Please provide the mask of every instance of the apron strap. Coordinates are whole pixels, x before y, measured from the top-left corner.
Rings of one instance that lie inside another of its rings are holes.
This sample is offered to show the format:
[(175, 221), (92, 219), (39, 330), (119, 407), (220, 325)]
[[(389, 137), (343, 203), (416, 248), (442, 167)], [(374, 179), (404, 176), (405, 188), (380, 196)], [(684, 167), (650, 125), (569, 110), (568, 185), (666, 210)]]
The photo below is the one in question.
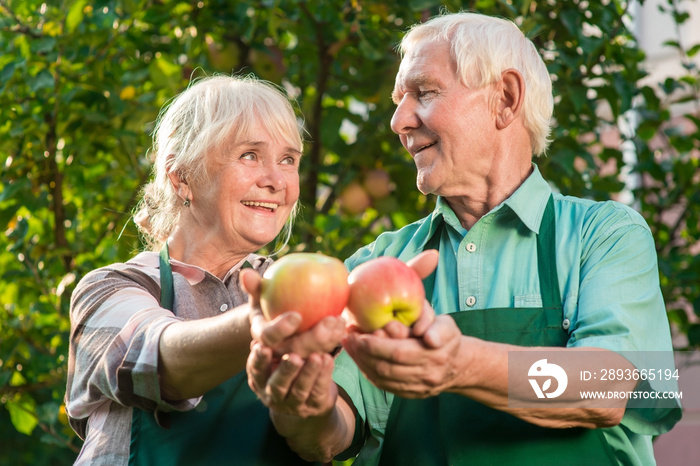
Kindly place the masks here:
[[(423, 248), (424, 251), (431, 249), (439, 250), (440, 241), (444, 227), (444, 221), (439, 223), (438, 227), (430, 239), (426, 243)], [(437, 268), (430, 275), (423, 280), (426, 299), (432, 306), (432, 298)]]
[(556, 226), (553, 200), (553, 196), (550, 194), (540, 226), (539, 232), (537, 235), (537, 248), (538, 270), (543, 307), (547, 309), (561, 307), (562, 303), (558, 279), (556, 259)]
[(165, 308), (171, 311), (174, 311), (174, 290), (172, 270), (170, 262), (169, 251), (167, 241), (166, 241), (161, 249), (159, 254), (161, 293), (160, 302), (161, 300), (161, 307)]

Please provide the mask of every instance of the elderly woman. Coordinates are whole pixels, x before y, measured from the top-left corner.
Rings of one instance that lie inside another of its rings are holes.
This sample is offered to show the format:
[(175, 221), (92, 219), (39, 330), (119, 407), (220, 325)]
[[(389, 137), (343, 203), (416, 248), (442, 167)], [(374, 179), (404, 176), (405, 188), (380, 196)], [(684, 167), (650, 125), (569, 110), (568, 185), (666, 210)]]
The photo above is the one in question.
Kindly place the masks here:
[[(139, 212), (135, 217), (152, 251), (141, 253), (129, 261), (94, 270), (83, 278), (72, 295), (71, 312), (72, 328), (66, 401), (71, 426), (85, 442), (76, 464), (302, 464), (271, 427), (268, 411), (248, 388), (244, 368), (251, 344), (248, 297), (238, 280), (242, 269), (251, 268), (262, 274), (272, 259), (254, 253), (275, 240), (285, 226), (290, 229), (299, 194), (299, 164), (303, 149), (300, 131), (291, 102), (274, 86), (250, 77), (216, 77), (199, 80), (170, 103), (160, 116), (154, 135), (154, 181), (145, 188)], [(337, 346), (344, 329), (339, 318), (327, 318), (313, 329), (294, 338), (289, 348), (280, 348), (280, 352), (326, 352)], [(286, 332), (299, 325), (300, 315), (290, 312), (273, 323)]]

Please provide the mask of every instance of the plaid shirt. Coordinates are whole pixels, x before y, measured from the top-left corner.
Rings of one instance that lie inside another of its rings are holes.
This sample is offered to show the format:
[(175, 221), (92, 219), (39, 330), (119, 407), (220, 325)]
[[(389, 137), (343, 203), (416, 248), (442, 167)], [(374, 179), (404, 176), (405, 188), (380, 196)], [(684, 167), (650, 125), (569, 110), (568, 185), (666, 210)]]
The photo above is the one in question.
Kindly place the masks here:
[(71, 426), (85, 442), (75, 464), (128, 465), (133, 406), (155, 412), (182, 411), (193, 409), (202, 398), (189, 399), (173, 403), (161, 399), (157, 369), (159, 340), (164, 328), (175, 322), (210, 317), (247, 302), (247, 296), (238, 285), (239, 272), (246, 260), (261, 273), (271, 264), (271, 259), (252, 254), (231, 269), (222, 280), (198, 267), (171, 260), (175, 295), (175, 312), (160, 307), (160, 275), (158, 253), (145, 251), (126, 263), (115, 264), (90, 272), (78, 284), (71, 298), (71, 336), (68, 369), (66, 404)]

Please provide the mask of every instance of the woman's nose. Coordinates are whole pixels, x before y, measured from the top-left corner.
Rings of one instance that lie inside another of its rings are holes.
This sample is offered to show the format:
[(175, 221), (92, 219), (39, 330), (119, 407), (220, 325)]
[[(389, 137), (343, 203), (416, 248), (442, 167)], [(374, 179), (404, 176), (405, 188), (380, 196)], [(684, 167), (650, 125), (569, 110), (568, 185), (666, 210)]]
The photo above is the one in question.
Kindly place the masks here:
[(391, 120), (391, 127), (392, 131), (399, 135), (404, 134), (412, 130), (417, 128), (421, 125), (421, 121), (415, 110), (415, 102), (407, 95), (405, 95), (398, 104)]
[(257, 182), (260, 187), (268, 188), (275, 192), (282, 190), (286, 187), (286, 180), (281, 170), (275, 165), (266, 167), (264, 172)]

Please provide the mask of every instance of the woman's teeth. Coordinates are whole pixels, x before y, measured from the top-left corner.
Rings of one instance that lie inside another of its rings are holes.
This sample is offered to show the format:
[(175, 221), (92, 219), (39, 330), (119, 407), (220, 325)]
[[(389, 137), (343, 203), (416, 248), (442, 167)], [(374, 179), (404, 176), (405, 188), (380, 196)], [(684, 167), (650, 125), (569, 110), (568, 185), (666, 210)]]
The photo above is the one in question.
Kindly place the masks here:
[(242, 204), (253, 207), (261, 207), (269, 209), (273, 211), (277, 209), (279, 204), (266, 202), (248, 201), (242, 201)]

